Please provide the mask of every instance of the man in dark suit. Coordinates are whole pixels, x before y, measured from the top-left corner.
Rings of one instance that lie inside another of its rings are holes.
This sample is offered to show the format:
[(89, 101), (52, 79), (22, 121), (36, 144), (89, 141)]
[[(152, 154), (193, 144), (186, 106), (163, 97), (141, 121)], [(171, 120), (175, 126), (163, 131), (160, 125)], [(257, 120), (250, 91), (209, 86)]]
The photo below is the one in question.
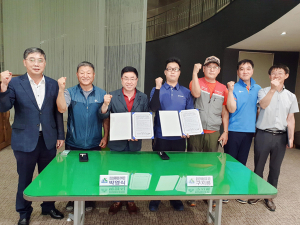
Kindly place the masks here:
[[(23, 63), (26, 68), (27, 72), (23, 75), (12, 79), (12, 73), (8, 71), (1, 72), (0, 111), (4, 112), (9, 110), (14, 106), (15, 111), (14, 122), (12, 126), (12, 135), (11, 144), (17, 163), (17, 170), (19, 177), (18, 189), (16, 199), (16, 210), (20, 215), (18, 225), (28, 225), (33, 209), (30, 201), (26, 201), (23, 197), (23, 192), (27, 186), (31, 183), (35, 167), (37, 163), (39, 173), (47, 166), (56, 155), (56, 147), (59, 148), (64, 144), (64, 135), (63, 118), (62, 114), (58, 112), (56, 105), (56, 101), (58, 93), (58, 86), (57, 81), (43, 75), (46, 64), (46, 56), (43, 50), (38, 48), (29, 48), (25, 50), (23, 57)], [(61, 219), (65, 216), (55, 208), (54, 202), (43, 202), (41, 205), (43, 215), (49, 215), (55, 219)]]
[[(108, 95), (104, 95), (104, 102), (100, 111), (101, 114), (111, 113), (134, 112), (149, 112), (149, 107), (147, 95), (143, 93), (136, 89), (137, 84), (138, 80), (138, 72), (134, 67), (128, 66), (123, 68), (121, 72), (121, 76), (122, 88), (112, 92)], [(142, 140), (138, 140), (127, 140), (113, 141), (109, 141), (108, 146), (111, 151), (140, 151), (142, 146)], [(114, 215), (120, 210), (122, 206), (121, 202), (114, 202), (109, 209), (109, 214)], [(133, 201), (127, 201), (126, 204), (127, 209), (130, 214), (137, 214), (138, 209)]]

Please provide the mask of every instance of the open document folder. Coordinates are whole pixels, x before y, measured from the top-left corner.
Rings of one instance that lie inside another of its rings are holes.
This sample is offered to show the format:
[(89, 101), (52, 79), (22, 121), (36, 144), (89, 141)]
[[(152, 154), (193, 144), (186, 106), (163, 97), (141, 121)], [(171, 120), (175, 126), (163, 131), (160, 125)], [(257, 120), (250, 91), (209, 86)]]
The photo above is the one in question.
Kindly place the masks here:
[(153, 129), (153, 124), (152, 113), (150, 112), (126, 112), (124, 113), (111, 113), (110, 116), (110, 140), (113, 141), (119, 140), (140, 139), (152, 139), (154, 138)]
[(160, 120), (162, 133), (162, 136), (172, 136), (193, 135), (202, 134), (203, 130), (199, 112), (197, 109), (188, 109), (190, 110), (172, 111), (166, 111), (168, 110), (159, 111)]

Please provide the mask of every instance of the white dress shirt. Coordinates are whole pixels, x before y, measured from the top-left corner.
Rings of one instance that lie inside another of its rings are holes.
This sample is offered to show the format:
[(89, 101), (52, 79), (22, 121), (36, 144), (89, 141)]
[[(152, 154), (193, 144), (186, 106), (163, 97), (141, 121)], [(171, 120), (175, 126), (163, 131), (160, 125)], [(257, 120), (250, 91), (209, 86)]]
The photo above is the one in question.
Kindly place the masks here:
[[(36, 84), (32, 78), (27, 74), (28, 78), (33, 92), (39, 109), (41, 109), (44, 100), (45, 94), (45, 79), (43, 75), (41, 82), (40, 80), (39, 84)], [(42, 127), (40, 123), (40, 125), (39, 130), (42, 131)]]

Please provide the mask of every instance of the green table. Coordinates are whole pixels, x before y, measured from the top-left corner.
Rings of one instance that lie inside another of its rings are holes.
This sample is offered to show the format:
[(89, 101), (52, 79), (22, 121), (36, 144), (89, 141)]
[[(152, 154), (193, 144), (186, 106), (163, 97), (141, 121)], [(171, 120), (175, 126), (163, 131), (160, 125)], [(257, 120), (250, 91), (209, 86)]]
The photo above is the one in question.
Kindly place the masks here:
[[(162, 160), (157, 153), (153, 152), (122, 152), (92, 151), (88, 152), (89, 162), (79, 162), (79, 153), (83, 153), (86, 151), (72, 151), (66, 156), (58, 155), (26, 189), (24, 192), (24, 198), (33, 201), (75, 201), (74, 214), (74, 224), (84, 224), (84, 201), (133, 200), (175, 200), (210, 199), (207, 215), (208, 222), (214, 221), (215, 224), (221, 224), (222, 203), (222, 199), (226, 199), (275, 198), (278, 190), (226, 153), (221, 153), (167, 152), (171, 160)], [(100, 175), (107, 175), (113, 171), (126, 172), (130, 173), (128, 186), (108, 187), (99, 187), (99, 179)], [(184, 180), (187, 175), (195, 175), (200, 176), (213, 175), (214, 187), (187, 187)], [(151, 177), (149, 186), (147, 186), (145, 180), (139, 183), (137, 178), (130, 185), (130, 179), (134, 174)], [(167, 180), (172, 176), (178, 176), (178, 182), (173, 183)], [(214, 216), (212, 212), (212, 199), (216, 200), (216, 207)]]

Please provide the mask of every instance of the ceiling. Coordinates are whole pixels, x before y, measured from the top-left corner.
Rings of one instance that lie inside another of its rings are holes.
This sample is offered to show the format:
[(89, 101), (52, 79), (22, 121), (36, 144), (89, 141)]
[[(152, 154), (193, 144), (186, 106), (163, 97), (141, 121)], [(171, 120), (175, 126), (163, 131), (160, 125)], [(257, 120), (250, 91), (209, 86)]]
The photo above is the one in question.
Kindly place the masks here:
[[(300, 4), (299, 4), (286, 14), (273, 23), (268, 26), (262, 30), (246, 39), (231, 46), (228, 48), (240, 49), (255, 50), (278, 51), (289, 51), (300, 52)], [(286, 35), (281, 35), (282, 32), (286, 32)]]

